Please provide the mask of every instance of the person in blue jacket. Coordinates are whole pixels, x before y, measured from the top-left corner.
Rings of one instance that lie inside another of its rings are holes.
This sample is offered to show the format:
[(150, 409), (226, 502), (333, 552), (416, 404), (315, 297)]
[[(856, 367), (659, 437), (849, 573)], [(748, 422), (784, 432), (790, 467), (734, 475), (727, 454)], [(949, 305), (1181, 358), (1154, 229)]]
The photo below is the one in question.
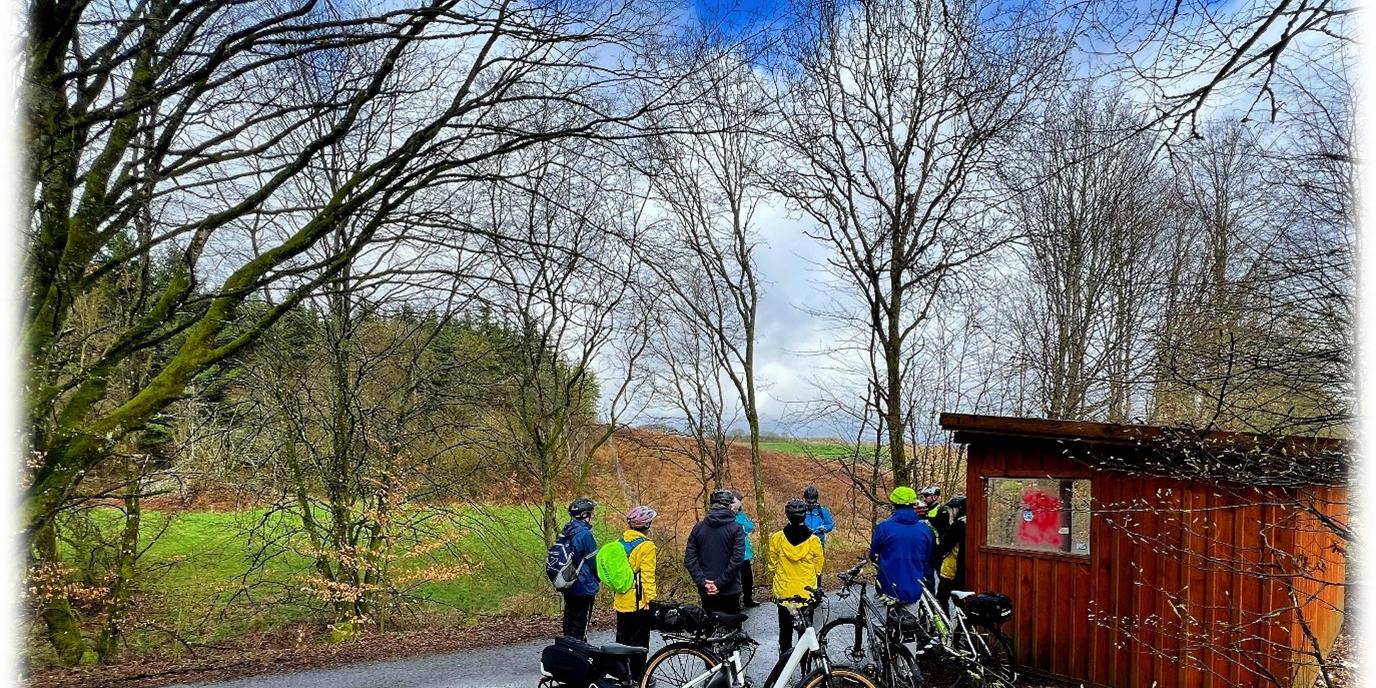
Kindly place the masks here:
[(595, 556), (598, 546), (592, 531), (591, 521), (596, 504), (592, 499), (579, 498), (572, 501), (567, 509), (571, 520), (564, 526), (563, 532), (569, 535), (573, 548), (572, 559), (581, 562), (576, 582), (564, 592), (563, 635), (585, 640), (595, 598), (600, 586), (596, 573)]
[(834, 522), (829, 509), (819, 503), (819, 489), (814, 485), (809, 485), (803, 492), (803, 498), (809, 507), (805, 515), (804, 525), (817, 535), (824, 547), (826, 543), (826, 534), (834, 530)]
[(740, 576), (742, 584), (742, 604), (744, 608), (752, 608), (760, 605), (753, 599), (753, 580), (751, 535), (755, 529), (754, 521), (744, 512), (743, 506), (742, 495), (739, 490), (731, 489), (735, 499), (731, 508), (736, 512), (735, 519), (741, 526), (745, 534), (744, 547), (744, 562), (740, 572)]
[(878, 524), (874, 530), (869, 551), (869, 559), (876, 564), (879, 592), (895, 598), (904, 605), (914, 605), (921, 597), (923, 589), (931, 584), (935, 560), (934, 556), (936, 541), (931, 528), (924, 524), (914, 508), (917, 498), (916, 492), (909, 486), (898, 486), (891, 492), (890, 499), (893, 511), (890, 518)]

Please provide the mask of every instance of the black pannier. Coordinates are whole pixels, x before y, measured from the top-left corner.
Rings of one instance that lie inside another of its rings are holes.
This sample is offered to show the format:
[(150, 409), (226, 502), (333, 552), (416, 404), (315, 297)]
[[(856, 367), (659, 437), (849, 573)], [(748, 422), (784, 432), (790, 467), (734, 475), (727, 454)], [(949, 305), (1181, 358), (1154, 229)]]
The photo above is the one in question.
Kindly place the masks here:
[(596, 648), (573, 637), (561, 636), (551, 645), (543, 649), (541, 656), (541, 672), (562, 684), (585, 686), (592, 682), (598, 672), (594, 656)]
[(653, 629), (660, 632), (683, 633), (696, 633), (706, 630), (710, 623), (710, 616), (698, 606), (673, 602), (651, 601), (650, 607)]
[(1006, 595), (994, 592), (986, 592), (969, 597), (964, 604), (964, 609), (968, 618), (974, 623), (987, 626), (995, 626), (1004, 622), (1011, 618), (1013, 609), (1011, 601)]
[(920, 619), (904, 606), (891, 606), (888, 610), (887, 628), (896, 630), (904, 640), (910, 640), (920, 634), (922, 630)]

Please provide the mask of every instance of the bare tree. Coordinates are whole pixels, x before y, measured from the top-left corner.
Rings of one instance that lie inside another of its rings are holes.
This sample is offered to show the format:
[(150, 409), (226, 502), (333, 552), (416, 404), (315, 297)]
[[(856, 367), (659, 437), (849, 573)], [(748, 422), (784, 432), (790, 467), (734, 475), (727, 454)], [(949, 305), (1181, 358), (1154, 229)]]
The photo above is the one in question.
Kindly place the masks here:
[(883, 366), (874, 381), (882, 399), (891, 467), (896, 483), (909, 484), (911, 475), (904, 439), (908, 411), (903, 386), (903, 363), (910, 336), (928, 317), (936, 299), (956, 271), (1010, 241), (1012, 232), (994, 222), (997, 193), (990, 176), (1000, 162), (995, 152), (1033, 112), (1036, 101), (1058, 81), (1068, 45), (1065, 37), (1029, 9), (976, 2), (881, 1), (841, 6), (822, 3), (805, 6), (794, 43), (780, 154), (786, 163), (775, 188), (817, 223), (808, 234), (832, 248), (829, 265), (848, 293), (838, 318), (861, 331), (874, 333)]
[[(660, 135), (648, 141), (645, 165), (657, 201), (668, 210), (671, 221), (663, 224), (664, 234), (647, 263), (656, 268), (670, 297), (672, 311), (691, 321), (684, 328), (706, 335), (710, 360), (730, 382), (747, 426), (756, 512), (761, 532), (768, 532), (769, 517), (760, 454), (759, 390), (756, 378), (756, 336), (761, 285), (754, 256), (759, 244), (755, 216), (767, 193), (760, 175), (767, 155), (760, 129), (769, 123), (770, 99), (750, 60), (758, 50), (749, 44), (728, 44), (710, 33), (684, 40), (670, 59), (693, 75), (677, 85), (688, 93), (681, 106), (658, 113), (655, 118)], [(715, 443), (726, 443), (727, 426), (715, 428)], [(761, 561), (767, 557), (767, 544), (761, 539)], [(720, 419), (724, 409), (718, 408), (712, 417)], [(702, 423), (689, 425), (703, 430)], [(725, 447), (719, 452), (724, 463)]]
[[(560, 4), (444, 0), (374, 12), (361, 5), (202, 3), (78, 3), (53, 0), (27, 6), (24, 119), (28, 130), (24, 196), (31, 200), (24, 284), (27, 301), (21, 336), (28, 365), (25, 402), (30, 457), (22, 522), (38, 561), (54, 558), (46, 528), (115, 445), (183, 395), (193, 380), (219, 368), (363, 250), (392, 215), (424, 189), (463, 177), (475, 165), (541, 141), (590, 136), (638, 114), (634, 103), (608, 100), (603, 94), (635, 75), (636, 42), (662, 25), (651, 11), (631, 11), (626, 2)], [(81, 301), (150, 256), (166, 257), (164, 270), (138, 288), (126, 326), (113, 323), (83, 356), (68, 324)], [(297, 206), (284, 191), (335, 143), (366, 141), (331, 193)], [(69, 607), (54, 599), (44, 612), (61, 658), (74, 663), (85, 653)], [(537, 132), (500, 113), (528, 100), (559, 102), (565, 116)], [(114, 384), (144, 350), (168, 348), (129, 395)], [(343, 251), (311, 260), (307, 250), (346, 221), (360, 228)], [(356, 50), (376, 57), (344, 71), (324, 56)], [(266, 310), (242, 308), (266, 290), (278, 296)], [(323, 92), (302, 86), (302, 66), (321, 77)], [(608, 44), (622, 46), (621, 59), (603, 59)]]
[[(597, 369), (598, 358), (621, 336), (640, 342), (623, 362), (633, 367), (647, 340), (643, 310), (635, 294), (640, 271), (635, 259), (644, 203), (627, 174), (618, 175), (590, 142), (579, 145), (541, 145), (511, 159), (497, 172), (505, 181), (493, 185), (478, 221), (491, 242), (486, 252), (494, 258), (490, 296), (492, 315), (516, 334), (505, 351), (514, 375), (497, 390), (503, 409), (495, 413), (493, 453), (507, 457), (534, 478), (541, 493), (544, 538), (551, 543), (557, 531), (557, 499), (568, 492), (585, 490), (593, 454), (615, 431), (616, 411), (626, 406), (636, 374), (625, 374), (611, 393), (613, 413), (609, 423), (596, 423), (600, 390)], [(559, 116), (542, 109), (537, 115)]]
[(1097, 52), (1116, 53), (1122, 61), (1108, 61), (1108, 70), (1146, 92), (1156, 112), (1147, 125), (1164, 125), (1170, 140), (1195, 137), (1214, 109), (1235, 106), (1236, 118), (1244, 122), (1259, 119), (1278, 120), (1293, 101), (1287, 94), (1286, 82), (1294, 79), (1313, 56), (1354, 48), (1356, 3), (1343, 0), (1255, 0), (1223, 4), (1200, 0), (1184, 0), (1180, 2), (1132, 4), (1115, 2), (1099, 3), (1090, 32)]
[(1026, 239), (1020, 255), (1023, 279), (1017, 293), (1019, 306), (1010, 313), (1021, 366), (1031, 373), (1043, 416), (1055, 418), (1126, 420), (1132, 416), (1131, 396), (1140, 395), (1150, 368), (1149, 329), (1160, 315), (1161, 285), (1176, 255), (1169, 250), (1169, 239), (1184, 220), (1172, 202), (1172, 180), (1155, 157), (1156, 142), (1144, 135), (1132, 135), (1142, 123), (1123, 103), (1122, 94), (1083, 88), (1066, 95), (1066, 103), (1047, 111), (1037, 132), (1027, 137), (1027, 155), (1009, 166), (1008, 175), (1033, 185), (1014, 202), (1016, 219)]

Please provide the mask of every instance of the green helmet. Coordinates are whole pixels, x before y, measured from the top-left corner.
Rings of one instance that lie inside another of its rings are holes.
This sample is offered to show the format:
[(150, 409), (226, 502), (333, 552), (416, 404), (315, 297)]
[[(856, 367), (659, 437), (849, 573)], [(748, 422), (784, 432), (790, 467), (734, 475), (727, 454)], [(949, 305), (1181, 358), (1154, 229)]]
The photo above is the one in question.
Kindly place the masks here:
[(889, 499), (892, 504), (900, 506), (910, 506), (916, 503), (917, 499), (917, 494), (910, 486), (899, 486), (894, 488), (890, 495)]

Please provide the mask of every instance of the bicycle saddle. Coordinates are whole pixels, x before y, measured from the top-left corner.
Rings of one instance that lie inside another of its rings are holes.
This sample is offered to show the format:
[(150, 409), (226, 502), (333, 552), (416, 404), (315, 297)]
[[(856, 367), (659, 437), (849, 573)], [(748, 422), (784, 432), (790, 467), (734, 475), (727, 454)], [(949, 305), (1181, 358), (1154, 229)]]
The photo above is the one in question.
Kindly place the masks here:
[(718, 625), (728, 627), (739, 627), (744, 621), (748, 619), (748, 615), (743, 613), (732, 614), (721, 612), (713, 612), (712, 616), (714, 620)]
[(951, 596), (956, 599), (962, 601), (969, 597), (970, 597), (976, 594), (970, 591), (952, 591)]
[(648, 649), (644, 647), (630, 646), (617, 643), (609, 643), (603, 645), (599, 648), (599, 652), (608, 656), (626, 656), (643, 655), (647, 653)]

